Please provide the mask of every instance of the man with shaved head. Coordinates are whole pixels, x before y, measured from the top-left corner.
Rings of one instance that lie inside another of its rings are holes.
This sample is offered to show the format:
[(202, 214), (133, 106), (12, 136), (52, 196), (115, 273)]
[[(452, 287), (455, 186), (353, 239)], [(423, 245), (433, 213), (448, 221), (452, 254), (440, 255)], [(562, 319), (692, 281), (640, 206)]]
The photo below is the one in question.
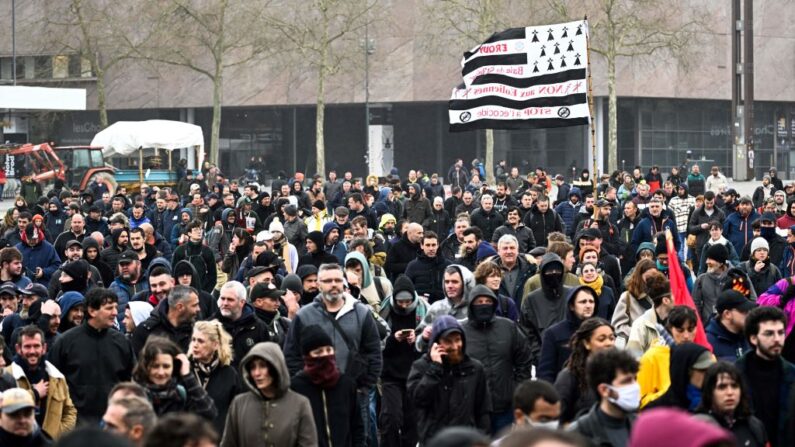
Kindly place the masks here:
[(388, 252), (386, 261), (385, 268), (391, 280), (394, 281), (397, 277), (405, 272), (407, 265), (419, 255), (420, 251), (420, 246), (424, 232), (423, 227), (417, 223), (409, 224), (406, 232), (401, 236), (400, 240), (393, 244)]

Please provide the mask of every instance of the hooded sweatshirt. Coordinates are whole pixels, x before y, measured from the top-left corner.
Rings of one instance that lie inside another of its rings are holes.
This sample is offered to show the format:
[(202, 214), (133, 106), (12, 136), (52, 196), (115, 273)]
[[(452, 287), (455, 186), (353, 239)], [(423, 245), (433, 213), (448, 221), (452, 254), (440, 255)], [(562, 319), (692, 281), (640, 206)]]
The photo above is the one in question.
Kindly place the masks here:
[(694, 343), (684, 343), (671, 348), (670, 366), (669, 367), (670, 385), (667, 391), (657, 399), (650, 402), (645, 408), (649, 409), (661, 407), (675, 407), (692, 412), (700, 401), (694, 402), (692, 398), (688, 397), (688, 388), (693, 387), (690, 383), (690, 370), (701, 354), (709, 351), (704, 347)]
[(585, 291), (591, 294), (595, 299), (594, 315), (598, 307), (599, 299), (595, 292), (589, 286), (579, 286), (568, 290), (566, 301), (566, 316), (564, 320), (550, 326), (543, 334), (540, 357), (537, 370), (537, 378), (554, 383), (557, 376), (570, 356), (572, 351), (569, 342), (572, 336), (580, 326), (582, 322), (571, 309), (578, 292)]
[[(511, 409), (514, 388), (521, 382), (531, 378), (531, 352), (524, 338), (520, 334), (515, 323), (508, 319), (496, 316), (498, 305), (498, 296), (486, 286), (481, 284), (474, 287), (469, 294), (469, 316), (463, 327), (467, 341), (467, 355), (481, 362), (485, 367), (494, 412), (503, 412)], [(475, 305), (475, 300), (480, 297), (490, 298), (490, 304)]]
[(424, 319), (416, 328), (417, 335), (416, 347), (420, 352), (425, 351), (427, 344), (427, 340), (420, 336), (425, 327), (434, 323), (435, 319), (443, 315), (450, 315), (460, 321), (466, 320), (468, 313), (470, 290), (475, 287), (475, 281), (472, 272), (464, 266), (457, 264), (450, 265), (457, 269), (463, 280), (463, 288), (462, 297), (458, 304), (445, 295), (445, 298), (435, 302), (430, 307)]
[[(318, 445), (317, 433), (310, 403), (308, 399), (290, 389), (290, 378), (281, 349), (277, 344), (270, 342), (256, 344), (241, 361), (240, 371), (245, 385), (249, 392), (236, 396), (229, 409), (223, 436), (220, 447), (238, 447), (262, 445), (264, 440), (275, 446), (313, 446)], [(262, 359), (267, 363), (273, 379), (274, 398), (266, 398), (257, 387), (250, 374), (251, 364), (254, 359)]]
[(49, 211), (44, 215), (45, 229), (47, 239), (50, 243), (54, 243), (55, 239), (64, 229), (64, 227), (67, 217), (63, 210), (63, 204), (57, 197), (53, 197), (49, 200), (49, 204), (54, 204), (57, 208), (56, 212)]
[(543, 257), (539, 267), (541, 288), (535, 290), (523, 299), (520, 314), (520, 323), (523, 327), (535, 356), (539, 355), (541, 347), (541, 334), (548, 328), (554, 324), (564, 320), (566, 316), (567, 302), (566, 298), (568, 290), (562, 283), (563, 275), (559, 284), (550, 284), (545, 273), (553, 268), (564, 272), (564, 266), (559, 256), (553, 253), (547, 253)]
[[(428, 312), (428, 305), (426, 301), (418, 296), (411, 280), (404, 275), (397, 278), (393, 287), (393, 294), (382, 303), (380, 314), (389, 326), (392, 334), (409, 329), (414, 331)], [(398, 341), (393, 335), (386, 340), (382, 356), (390, 360), (384, 363), (381, 377), (385, 380), (405, 382), (412, 364), (420, 355), (413, 345)], [(394, 296), (403, 291), (408, 292), (413, 296), (413, 301), (406, 310), (394, 304)], [(415, 335), (419, 335), (415, 330)]]
[(488, 388), (486, 374), (482, 363), (467, 355), (467, 338), (461, 325), (453, 316), (443, 315), (433, 322), (430, 344), (438, 343), (441, 338), (453, 332), (460, 332), (462, 341), (462, 358), (460, 363), (453, 365), (448, 362), (438, 363), (431, 360), (430, 354), (426, 353), (413, 364), (407, 382), (408, 396), (415, 404), (420, 444), (424, 445), (437, 433), (445, 427), (452, 426), (473, 426), (487, 432), (490, 425), (491, 397)]
[(392, 284), (385, 278), (372, 276), (369, 264), (362, 253), (354, 250), (346, 255), (345, 259), (345, 263), (351, 260), (357, 261), (362, 265), (363, 278), (360, 279), (360, 298), (364, 298), (366, 302), (375, 312), (379, 312), (381, 300), (392, 294)]
[(84, 304), (84, 296), (77, 292), (67, 292), (62, 295), (58, 303), (61, 308), (61, 322), (59, 326), (59, 332), (62, 333), (74, 327), (71, 321), (69, 321), (67, 317), (71, 309), (76, 306)]

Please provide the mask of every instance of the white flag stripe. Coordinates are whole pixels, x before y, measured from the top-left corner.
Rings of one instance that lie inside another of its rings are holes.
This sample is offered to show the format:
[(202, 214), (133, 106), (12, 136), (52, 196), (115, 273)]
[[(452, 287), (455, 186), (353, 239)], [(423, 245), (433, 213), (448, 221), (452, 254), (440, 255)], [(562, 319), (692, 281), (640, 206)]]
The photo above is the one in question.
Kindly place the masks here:
[[(468, 87), (478, 76), (489, 74), (502, 74), (510, 77), (523, 78), (556, 73), (573, 68), (582, 68), (587, 66), (587, 36), (588, 30), (587, 23), (583, 21), (532, 27), (526, 27), (526, 38), (494, 42), (488, 45), (499, 45), (503, 42), (511, 42), (514, 47), (521, 41), (528, 58), (528, 63), (524, 65), (501, 65), (497, 63), (483, 66), (463, 76), (464, 82)], [(479, 50), (467, 59), (462, 59), (462, 65), (479, 57), (493, 54), (481, 54)], [(537, 32), (538, 42), (533, 42), (533, 31)], [(517, 54), (523, 51), (509, 51), (501, 54)], [(554, 40), (547, 40), (551, 29)], [(582, 32), (577, 35), (578, 27)], [(563, 37), (565, 28), (566, 37)]]
[(457, 100), (475, 99), (490, 96), (496, 96), (512, 100), (526, 100), (544, 97), (560, 97), (580, 93), (587, 93), (587, 86), (585, 80), (574, 80), (560, 83), (533, 86), (528, 88), (517, 88), (500, 84), (493, 83), (468, 87), (464, 89), (454, 89), (452, 99)]
[(450, 124), (463, 124), (469, 122), (483, 119), (498, 120), (522, 120), (545, 119), (561, 119), (588, 118), (590, 115), (588, 104), (577, 104), (572, 106), (532, 107), (520, 110), (496, 106), (484, 106), (472, 108), (465, 111), (457, 110), (449, 110), (449, 116)]
[(475, 52), (468, 58), (462, 58), (461, 63), (462, 68), (466, 63), (483, 56), (491, 56), (515, 54), (521, 54), (526, 53), (527, 45), (527, 39), (510, 39), (481, 45), (478, 50), (476, 46), (472, 51)]

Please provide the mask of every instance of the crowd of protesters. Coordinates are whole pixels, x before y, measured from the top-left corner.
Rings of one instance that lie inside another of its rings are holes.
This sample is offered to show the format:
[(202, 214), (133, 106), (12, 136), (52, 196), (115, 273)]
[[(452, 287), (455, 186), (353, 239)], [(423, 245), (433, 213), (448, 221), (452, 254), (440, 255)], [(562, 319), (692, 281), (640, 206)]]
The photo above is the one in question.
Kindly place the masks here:
[[(82, 191), (59, 182), (44, 196), (17, 197), (0, 225), (1, 374), (0, 446), (83, 445), (184, 446), (577, 446), (790, 446), (795, 438), (795, 341), (789, 339), (795, 320), (795, 184), (784, 185), (773, 168), (750, 197), (740, 197), (717, 166), (705, 178), (697, 164), (662, 174), (657, 166), (593, 178), (585, 169), (573, 180), (538, 169), (525, 173), (500, 161), (489, 184), (483, 163), (456, 161), (447, 173), (431, 174), (418, 170), (378, 176), (280, 174), (269, 187), (227, 179), (215, 166), (179, 170), (180, 182), (172, 188), (147, 186), (132, 194), (98, 178)], [(677, 301), (673, 283), (692, 296), (692, 306)]]

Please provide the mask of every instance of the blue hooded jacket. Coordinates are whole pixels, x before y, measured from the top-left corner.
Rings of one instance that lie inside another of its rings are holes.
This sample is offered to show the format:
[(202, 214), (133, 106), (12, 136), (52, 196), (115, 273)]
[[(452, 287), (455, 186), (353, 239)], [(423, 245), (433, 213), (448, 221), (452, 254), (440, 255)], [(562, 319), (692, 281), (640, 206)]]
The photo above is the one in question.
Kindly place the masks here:
[(172, 228), (171, 232), (169, 236), (169, 241), (172, 247), (177, 247), (179, 238), (184, 228), (182, 222), (181, 217), (183, 213), (187, 213), (189, 216), (189, 221), (193, 219), (193, 212), (188, 208), (182, 208), (179, 213), (177, 217), (177, 222)]
[[(346, 254), (348, 253), (342, 240), (342, 231), (335, 222), (329, 222), (324, 225), (322, 230), (324, 243), (324, 251), (333, 255), (337, 258), (340, 265), (344, 264)], [(340, 236), (337, 243), (332, 246), (326, 245), (326, 241), (329, 234), (333, 229), (337, 229)]]

